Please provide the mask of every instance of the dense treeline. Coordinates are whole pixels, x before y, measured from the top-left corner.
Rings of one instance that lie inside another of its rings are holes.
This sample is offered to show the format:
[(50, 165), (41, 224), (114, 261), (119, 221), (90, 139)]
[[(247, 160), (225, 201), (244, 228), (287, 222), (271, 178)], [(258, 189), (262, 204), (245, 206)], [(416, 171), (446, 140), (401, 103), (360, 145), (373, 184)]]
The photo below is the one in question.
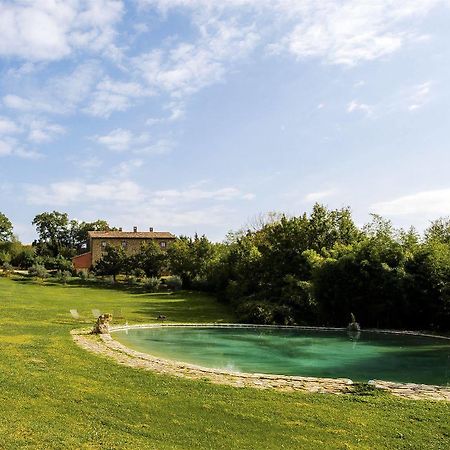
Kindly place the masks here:
[(88, 231), (104, 231), (113, 230), (106, 221), (102, 220), (91, 222), (81, 222), (69, 218), (67, 213), (54, 212), (44, 212), (35, 216), (32, 223), (35, 227), (38, 238), (30, 245), (22, 245), (13, 232), (13, 225), (4, 214), (0, 213), (0, 266), (9, 270), (10, 266), (25, 269), (35, 266), (48, 270), (71, 271), (72, 267), (71, 258), (77, 254), (87, 251)]
[[(229, 234), (224, 243), (213, 243), (204, 236), (180, 237), (165, 251), (155, 244), (144, 245), (136, 255), (127, 256), (121, 248), (107, 248), (104, 256), (92, 271), (98, 275), (125, 275), (127, 280), (136, 279), (152, 280), (154, 286), (158, 285), (158, 278), (169, 273), (179, 276), (184, 288), (214, 292), (220, 299), (233, 305), (242, 322), (341, 326), (346, 325), (352, 312), (364, 327), (449, 330), (450, 326), (450, 220), (440, 219), (432, 223), (422, 237), (412, 229), (407, 231), (394, 229), (389, 221), (374, 215), (371, 222), (362, 228), (356, 227), (349, 209), (330, 210), (320, 205), (315, 205), (311, 213), (295, 217), (273, 214), (261, 219), (252, 229)], [(11, 222), (0, 214), (0, 261), (4, 266), (18, 261), (24, 264), (42, 264), (61, 270), (69, 268), (71, 256), (84, 250), (88, 230), (110, 230), (108, 223), (101, 220), (90, 223), (70, 221), (65, 213), (54, 212), (37, 215), (34, 221), (39, 237), (32, 247), (21, 246), (13, 236)]]
[(394, 229), (390, 222), (374, 215), (371, 223), (360, 229), (355, 225), (349, 209), (331, 210), (316, 204), (311, 214), (294, 217), (277, 216), (254, 231), (241, 232), (229, 236), (226, 244), (211, 244), (205, 238), (181, 239), (169, 251), (169, 264), (173, 272), (181, 276), (185, 285), (213, 291), (222, 299), (234, 305), (243, 321), (260, 323), (305, 324), (340, 326), (347, 324), (351, 311), (365, 327), (428, 329), (450, 329), (450, 221), (442, 219), (433, 222), (422, 238), (412, 229), (407, 231)]

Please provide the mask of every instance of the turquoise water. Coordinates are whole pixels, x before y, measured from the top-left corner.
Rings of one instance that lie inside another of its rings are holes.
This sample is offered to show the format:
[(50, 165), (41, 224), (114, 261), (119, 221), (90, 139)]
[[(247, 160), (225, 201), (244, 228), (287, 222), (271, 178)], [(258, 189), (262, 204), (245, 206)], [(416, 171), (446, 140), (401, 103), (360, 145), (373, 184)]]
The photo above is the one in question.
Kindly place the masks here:
[(343, 377), (358, 381), (367, 381), (371, 379), (379, 379), (389, 381), (450, 385), (450, 340), (415, 336), (377, 333), (363, 331), (359, 337), (351, 336), (345, 331), (308, 331), (292, 329), (224, 328), (211, 328), (167, 327), (163, 328), (133, 329), (114, 332), (113, 337), (123, 344), (133, 349), (159, 357), (198, 365), (210, 368), (224, 369), (241, 372), (323, 377)]

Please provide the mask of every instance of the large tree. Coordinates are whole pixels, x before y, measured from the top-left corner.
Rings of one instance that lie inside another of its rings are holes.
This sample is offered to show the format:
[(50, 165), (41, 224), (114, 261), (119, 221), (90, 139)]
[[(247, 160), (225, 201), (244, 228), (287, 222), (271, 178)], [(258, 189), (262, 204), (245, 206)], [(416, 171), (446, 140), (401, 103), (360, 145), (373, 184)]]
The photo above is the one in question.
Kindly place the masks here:
[(169, 265), (171, 271), (174, 275), (178, 275), (182, 279), (184, 288), (190, 288), (194, 279), (204, 277), (213, 259), (215, 252), (215, 247), (204, 235), (200, 237), (196, 234), (193, 239), (188, 237), (182, 236), (175, 241), (169, 248), (167, 252), (168, 253)]
[(97, 262), (94, 268), (94, 272), (99, 275), (109, 275), (113, 276), (114, 283), (116, 280), (116, 276), (121, 273), (124, 272), (127, 261), (126, 255), (124, 251), (121, 247), (114, 247), (108, 245), (105, 250), (105, 252), (101, 259)]
[(59, 255), (66, 257), (70, 257), (77, 253), (86, 251), (86, 247), (89, 231), (107, 231), (111, 230), (109, 224), (103, 220), (98, 220), (91, 222), (79, 222), (73, 219), (69, 220), (68, 214), (56, 211), (51, 212), (46, 212), (36, 215), (32, 223), (35, 227), (39, 237), (36, 243), (38, 254), (55, 257)]
[(150, 241), (142, 246), (139, 252), (129, 258), (129, 269), (142, 269), (145, 273), (147, 277), (159, 277), (166, 267), (167, 261), (167, 254), (165, 250), (161, 249), (160, 245), (153, 241)]
[(66, 247), (70, 247), (71, 243), (71, 237), (68, 214), (54, 211), (52, 212), (44, 212), (35, 216), (32, 223), (36, 228), (39, 238), (37, 245), (39, 254), (47, 254), (50, 256), (56, 256), (62, 253), (62, 250)]
[(10, 241), (13, 237), (13, 226), (10, 220), (4, 214), (0, 212), (0, 242), (5, 242)]

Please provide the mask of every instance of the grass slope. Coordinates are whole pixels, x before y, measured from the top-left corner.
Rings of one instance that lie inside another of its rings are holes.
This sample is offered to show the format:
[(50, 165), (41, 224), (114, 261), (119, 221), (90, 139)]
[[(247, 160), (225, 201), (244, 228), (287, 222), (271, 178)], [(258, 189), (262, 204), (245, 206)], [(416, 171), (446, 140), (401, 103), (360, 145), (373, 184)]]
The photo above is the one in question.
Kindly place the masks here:
[(69, 334), (70, 329), (84, 325), (69, 316), (69, 309), (77, 309), (88, 324), (92, 322), (91, 308), (97, 308), (104, 312), (114, 312), (130, 323), (151, 321), (161, 312), (174, 321), (229, 321), (233, 319), (229, 311), (210, 297), (193, 293), (165, 294), (135, 294), (131, 292), (95, 287), (40, 285), (20, 280), (0, 279), (0, 449), (44, 448), (49, 449), (87, 448), (92, 449), (321, 449), (445, 449), (450, 447), (450, 404), (401, 400), (386, 394), (341, 396), (299, 393), (282, 393), (213, 385), (205, 381), (192, 381), (163, 376), (121, 366), (86, 352), (74, 344)]

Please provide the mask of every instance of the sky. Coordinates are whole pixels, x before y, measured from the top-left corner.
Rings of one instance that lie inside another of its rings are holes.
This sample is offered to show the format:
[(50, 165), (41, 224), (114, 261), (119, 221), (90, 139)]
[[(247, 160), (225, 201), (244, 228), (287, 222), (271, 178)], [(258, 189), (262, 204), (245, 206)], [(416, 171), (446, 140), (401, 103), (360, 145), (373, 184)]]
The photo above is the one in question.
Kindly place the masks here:
[(244, 227), (258, 214), (273, 210), (295, 215), (309, 210), (316, 201), (333, 208), (350, 206), (359, 225), (368, 221), (372, 212), (390, 218), (395, 226), (425, 228), (432, 219), (450, 215), (450, 86), (450, 0), (161, 0), (0, 0), (0, 209), (14, 224), (14, 230), (23, 242), (30, 242), (36, 237), (31, 222), (37, 213), (55, 210), (67, 212), (72, 219), (91, 221), (103, 218), (115, 227), (163, 230), (179, 234), (205, 233), (213, 240), (221, 240), (229, 230)]

